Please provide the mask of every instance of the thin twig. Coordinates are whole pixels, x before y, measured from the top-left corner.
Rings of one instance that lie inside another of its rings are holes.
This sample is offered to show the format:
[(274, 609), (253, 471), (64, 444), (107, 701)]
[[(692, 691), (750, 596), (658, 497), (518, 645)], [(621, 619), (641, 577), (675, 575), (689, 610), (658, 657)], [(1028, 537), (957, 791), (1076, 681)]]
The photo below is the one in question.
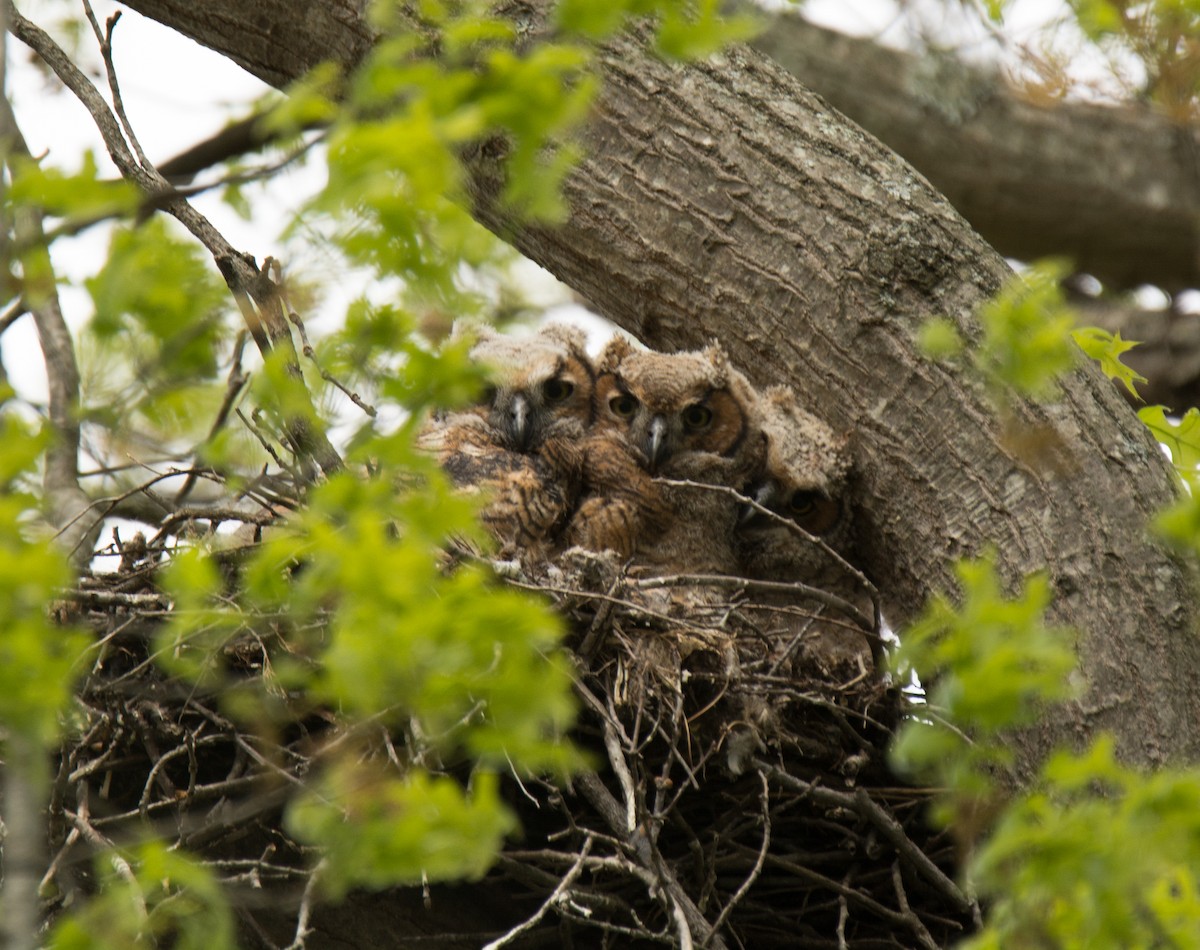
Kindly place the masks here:
[[(227, 377), (224, 395), (209, 431), (204, 440), (197, 448), (197, 453), (205, 446), (211, 444), (219, 432), (223, 428), (236, 400), (245, 388), (250, 376), (242, 370), (242, 358), (247, 338), (247, 331), (243, 329), (238, 331), (234, 342), (231, 367)], [(188, 475), (175, 497), (176, 504), (180, 504), (191, 492), (198, 478), (197, 470), (193, 469)]]
[(817, 547), (833, 558), (838, 565), (852, 575), (878, 604), (879, 596), (877, 588), (863, 573), (851, 564), (819, 536), (809, 532), (793, 520), (783, 516), (731, 487), (687, 480), (656, 477), (655, 482), (672, 486), (700, 489), (726, 495), (764, 515), (799, 538)]
[(863, 787), (859, 787), (854, 796), (860, 814), (872, 821), (903, 857), (907, 859), (917, 872), (948, 898), (960, 912), (974, 913), (973, 903), (961, 890), (908, 836), (901, 825), (878, 804)]
[(560, 902), (583, 870), (585, 862), (591, 850), (593, 843), (592, 836), (587, 836), (576, 860), (559, 883), (534, 914), (499, 938), (484, 945), (483, 950), (498, 950), (509, 943), (522, 933), (531, 929), (545, 916), (549, 909)]
[(16, 321), (30, 312), (24, 297), (20, 296), (13, 300), (6, 311), (0, 315), (0, 335), (7, 331)]
[(374, 419), (377, 415), (376, 409), (365, 402), (320, 365), (313, 348), (308, 339), (303, 320), (288, 304), (279, 263), (268, 257), (267, 264), (272, 265), (275, 282), (279, 287), (283, 305), (289, 320), (297, 329), (301, 338), (303, 354), (311, 361), (326, 382), (336, 387), (367, 415)]
[(822, 589), (809, 586), (800, 582), (786, 582), (759, 580), (730, 575), (708, 574), (676, 574), (630, 580), (628, 582), (630, 587), (643, 590), (684, 586), (702, 585), (732, 589), (740, 591), (755, 591), (801, 594), (819, 601), (844, 613), (858, 625), (868, 637), (878, 637), (873, 621), (869, 619), (851, 603)]
[(771, 821), (769, 803), (769, 786), (765, 774), (760, 771), (758, 774), (762, 784), (761, 797), (763, 833), (759, 853), (752, 870), (732, 897), (725, 905), (713, 925), (713, 933), (719, 932), (733, 910), (746, 894), (761, 874), (771, 842)]
[(892, 863), (892, 879), (898, 902), (902, 913), (910, 918), (910, 925), (921, 944), (929, 950), (939, 950), (937, 943), (919, 918), (912, 910), (909, 904), (903, 882), (899, 860)]
[(277, 286), (253, 264), (253, 257), (236, 250), (208, 220), (181, 197), (150, 163), (133, 155), (120, 124), (92, 83), (48, 34), (18, 13), (9, 0), (0, 0), (5, 3), (12, 33), (39, 55), (91, 114), (112, 159), (123, 177), (157, 201), (208, 249), (242, 312), (247, 324), (265, 357), (274, 347), (281, 350), (292, 392), (289, 397), (305, 401), (304, 411), (287, 416), (284, 426), (290, 443), (306, 464), (311, 462), (327, 475), (340, 471), (344, 464), (323, 430), (314, 426), (311, 398), (304, 386), (290, 329), (280, 307)]
[(114, 31), (123, 11), (119, 10), (110, 16), (106, 23), (106, 29), (102, 32), (89, 0), (83, 0), (84, 10), (100, 48), (112, 97), (113, 106), (127, 140), (133, 149), (141, 166), (146, 169), (153, 166), (143, 150), (126, 113), (118, 82), (114, 61), (112, 55), (112, 40)]

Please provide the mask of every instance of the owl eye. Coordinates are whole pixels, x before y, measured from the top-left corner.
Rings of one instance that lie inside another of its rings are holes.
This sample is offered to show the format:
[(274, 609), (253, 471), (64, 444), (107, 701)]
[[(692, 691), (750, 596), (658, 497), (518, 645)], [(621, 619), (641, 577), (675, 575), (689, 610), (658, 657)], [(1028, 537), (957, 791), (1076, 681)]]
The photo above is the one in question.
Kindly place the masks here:
[(705, 427), (712, 421), (713, 415), (712, 410), (707, 407), (700, 404), (693, 404), (684, 409), (682, 415), (682, 419), (685, 426), (690, 429), (701, 429)]
[(610, 399), (609, 406), (612, 412), (619, 417), (623, 418), (627, 418), (633, 415), (637, 410), (639, 403), (635, 396), (627, 393), (621, 393)]
[(810, 515), (816, 508), (821, 496), (816, 492), (802, 489), (793, 492), (788, 501), (789, 514), (799, 517)]
[(572, 395), (575, 389), (574, 383), (557, 378), (553, 378), (546, 381), (542, 386), (543, 395), (548, 403), (559, 403), (564, 401)]

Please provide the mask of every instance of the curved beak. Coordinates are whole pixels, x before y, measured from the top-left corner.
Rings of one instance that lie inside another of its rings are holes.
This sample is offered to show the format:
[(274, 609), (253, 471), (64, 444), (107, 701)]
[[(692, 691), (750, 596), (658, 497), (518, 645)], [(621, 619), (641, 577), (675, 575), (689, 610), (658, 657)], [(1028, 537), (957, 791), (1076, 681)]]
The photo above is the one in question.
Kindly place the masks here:
[(660, 464), (666, 460), (669, 455), (667, 440), (667, 426), (665, 417), (661, 415), (654, 415), (650, 421), (646, 437), (645, 448), (649, 471), (654, 474)]
[[(769, 508), (775, 499), (776, 491), (775, 487), (770, 481), (756, 489), (747, 489), (744, 493), (760, 505)], [(741, 528), (751, 525), (757, 520), (769, 520), (756, 508), (749, 504), (743, 503), (740, 508), (737, 526)]]
[(525, 396), (516, 393), (507, 409), (505, 417), (505, 424), (510, 438), (514, 446), (523, 451), (529, 447), (532, 433), (532, 427), (530, 421), (530, 409), (528, 401)]

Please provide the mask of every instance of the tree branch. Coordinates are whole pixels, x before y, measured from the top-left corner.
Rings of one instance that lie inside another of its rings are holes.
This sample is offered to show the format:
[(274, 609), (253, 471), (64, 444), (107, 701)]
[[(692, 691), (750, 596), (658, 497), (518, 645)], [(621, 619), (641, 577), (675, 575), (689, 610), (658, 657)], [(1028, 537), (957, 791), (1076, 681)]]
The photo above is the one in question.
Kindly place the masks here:
[[(80, 447), (80, 379), (72, 336), (64, 318), (42, 224), (42, 213), (31, 206), (16, 207), (11, 229), (16, 246), (24, 248), (22, 300), (35, 321), (47, 376), (49, 417), (54, 439), (46, 451), (43, 484), (47, 517), (58, 531), (58, 542), (77, 566), (88, 563), (104, 519), (86, 516), (92, 502), (79, 485), (78, 459)], [(33, 161), (7, 97), (0, 97), (0, 143), (11, 174), (15, 161)]]
[[(1146, 535), (1147, 517), (1176, 497), (1176, 477), (1150, 436), (1098, 369), (1085, 366), (1066, 379), (1062, 401), (1050, 406), (1017, 405), (1012, 419), (1003, 420), (966, 371), (929, 362), (916, 343), (920, 325), (933, 314), (949, 316), (972, 339), (979, 333), (974, 311), (1012, 275), (1002, 259), (913, 169), (758, 52), (736, 47), (705, 63), (678, 66), (657, 57), (643, 32), (619, 36), (598, 54), (603, 90), (579, 142), (585, 157), (565, 181), (569, 218), (557, 228), (530, 226), (499, 201), (504, 172), (500, 150), (479, 148), (468, 160), (475, 217), (590, 299), (599, 311), (658, 349), (700, 345), (715, 334), (755, 383), (792, 382), (810, 410), (853, 437), (859, 463), (854, 503), (867, 575), (878, 585), (893, 623), (913, 616), (933, 590), (953, 588), (952, 560), (993, 545), (1009, 579), (1045, 567), (1057, 592), (1051, 620), (1083, 629), (1078, 656), (1088, 698), (1014, 741), (1027, 772), (1053, 747), (1107, 729), (1117, 735), (1122, 754), (1144, 763), (1200, 757), (1200, 732), (1183, 725), (1200, 719), (1200, 642), (1190, 572)], [(351, 67), (366, 25), (347, 3), (265, 0), (250, 13), (235, 0), (214, 0), (201, 6), (170, 0), (133, 0), (131, 6), (213, 46), (277, 85), (330, 56)], [(1043, 468), (1015, 450), (1009, 435), (1014, 430), (1049, 434), (1069, 461), (1069, 473)], [(549, 32), (550, 0), (513, 1), (500, 7), (531, 41)], [(313, 27), (262, 43), (263, 23)]]
[[(322, 430), (311, 421), (316, 418), (303, 379), (289, 326), (280, 300), (279, 289), (264, 270), (259, 270), (252, 256), (235, 250), (204, 216), (174, 192), (170, 185), (149, 162), (136, 159), (123, 134), (120, 123), (93, 85), (49, 35), (19, 14), (9, 0), (5, 0), (11, 33), (37, 53), (91, 114), (121, 175), (139, 188), (154, 203), (173, 216), (208, 249), (245, 316), (247, 324), (265, 357), (278, 348), (286, 366), (294, 392), (282, 395), (284, 404), (289, 404), (289, 397), (302, 398), (308, 410), (287, 418), (285, 426), (293, 448), (306, 462), (311, 459), (327, 476), (342, 469), (342, 461)], [(106, 39), (101, 43), (108, 70), (112, 72), (110, 43)], [(117, 89), (113, 88), (118, 114), (123, 112)]]
[(932, 51), (916, 56), (815, 26), (794, 13), (778, 15), (752, 44), (914, 165), (999, 252), (1025, 261), (1054, 254), (1072, 259), (1076, 267), (1117, 288), (1149, 283), (1173, 290), (1200, 285), (1200, 129), (1180, 125), (1143, 103), (1105, 105), (1077, 102), (1033, 102), (1005, 83), (999, 74), (963, 64), (951, 55)]

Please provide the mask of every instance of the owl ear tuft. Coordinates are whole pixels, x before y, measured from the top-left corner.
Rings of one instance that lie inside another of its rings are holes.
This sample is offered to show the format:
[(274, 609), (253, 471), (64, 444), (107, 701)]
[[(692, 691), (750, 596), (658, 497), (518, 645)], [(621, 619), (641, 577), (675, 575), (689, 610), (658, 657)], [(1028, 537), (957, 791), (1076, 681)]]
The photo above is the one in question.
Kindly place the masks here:
[(599, 372), (614, 372), (621, 361), (636, 351), (627, 337), (617, 334), (609, 341), (601, 352), (596, 364)]
[(544, 337), (562, 344), (575, 356), (586, 355), (587, 334), (582, 328), (571, 324), (558, 322), (546, 324), (538, 333)]
[(731, 368), (730, 360), (724, 349), (718, 340), (713, 339), (702, 352), (702, 356), (710, 363), (715, 372), (716, 378), (715, 382), (719, 385), (724, 385), (729, 376)]
[(773, 384), (762, 391), (762, 398), (767, 404), (781, 410), (796, 407), (796, 400), (794, 390), (786, 384)]

